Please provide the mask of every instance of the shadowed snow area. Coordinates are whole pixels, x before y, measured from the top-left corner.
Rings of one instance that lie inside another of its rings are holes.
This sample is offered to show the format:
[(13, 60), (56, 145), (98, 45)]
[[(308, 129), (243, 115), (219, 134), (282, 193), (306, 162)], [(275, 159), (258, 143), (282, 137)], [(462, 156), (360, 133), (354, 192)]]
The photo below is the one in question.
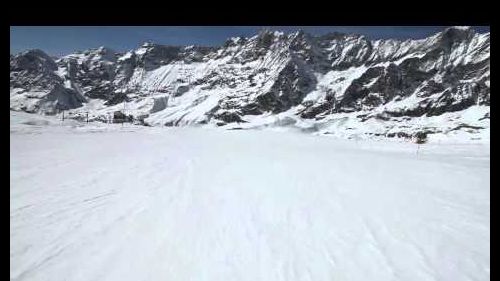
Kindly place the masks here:
[(337, 280), (416, 280), (490, 280), (490, 165), (489, 144), (429, 144), (420, 146), (418, 153), (416, 144), (384, 141), (352, 141), (288, 132), (207, 129), (197, 128), (157, 128), (68, 122), (22, 113), (11, 113), (10, 158), (10, 280)]

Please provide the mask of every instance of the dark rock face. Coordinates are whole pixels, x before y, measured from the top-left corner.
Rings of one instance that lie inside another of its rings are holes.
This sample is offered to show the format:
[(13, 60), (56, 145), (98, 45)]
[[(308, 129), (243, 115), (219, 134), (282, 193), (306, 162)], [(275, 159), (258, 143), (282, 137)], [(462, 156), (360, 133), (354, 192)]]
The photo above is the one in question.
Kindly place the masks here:
[[(375, 79), (377, 84), (371, 87), (377, 89), (377, 87), (382, 87), (387, 84), (387, 81), (392, 79), (386, 75), (383, 67), (374, 67), (369, 69), (359, 78), (354, 80), (351, 84), (346, 90), (344, 97), (340, 100), (336, 109), (337, 112), (342, 112), (343, 109), (346, 108), (350, 110), (360, 110), (363, 103), (363, 101), (369, 100), (370, 89), (364, 86), (369, 83)], [(393, 81), (397, 78), (392, 78)], [(387, 92), (386, 94), (391, 94)]]
[(137, 57), (135, 53), (134, 52), (130, 52), (128, 57), (123, 58), (119, 61), (117, 62), (116, 67), (115, 75), (116, 79), (115, 78), (114, 84), (118, 86), (122, 86), (125, 85), (133, 74), (137, 66)]
[(439, 40), (439, 44), (438, 48), (446, 52), (450, 52), (454, 47), (465, 41), (470, 41), (474, 35), (474, 31), (470, 27), (465, 29), (457, 28), (448, 28), (443, 31), (440, 36)]
[(119, 111), (115, 111), (113, 114), (113, 123), (120, 123), (129, 122), (133, 122), (134, 120), (133, 116), (129, 115), (125, 115), (123, 112)]
[(264, 112), (260, 110), (258, 105), (255, 103), (250, 103), (242, 106), (241, 105), (240, 111), (241, 111), (243, 115), (259, 115), (263, 113)]
[(90, 90), (85, 93), (86, 96), (93, 99), (98, 99), (109, 100), (113, 99), (114, 95), (114, 88), (112, 84), (108, 82), (109, 83), (102, 83), (99, 85), (94, 86), (96, 87), (91, 87)]
[(321, 104), (308, 107), (304, 110), (301, 112), (300, 117), (308, 119), (314, 118), (320, 114), (326, 112), (327, 112), (333, 109), (333, 104), (330, 102), (326, 101), (322, 103)]
[(11, 88), (21, 88), (38, 90), (43, 89), (49, 89), (63, 82), (63, 80), (53, 72), (57, 70), (57, 66), (53, 59), (41, 50), (29, 50), (31, 51), (24, 52), (18, 55), (11, 57), (10, 62), (10, 82)]
[(173, 95), (177, 97), (180, 96), (185, 93), (189, 90), (189, 86), (186, 85), (182, 85), (177, 88), (175, 94)]
[(293, 106), (300, 104), (304, 96), (316, 86), (316, 80), (310, 69), (304, 64), (299, 61), (292, 61), (287, 64), (279, 74), (277, 79), (271, 88), (269, 92), (265, 93), (257, 98), (257, 102), (262, 111), (270, 111), (274, 113), (278, 113), (286, 110)]
[(113, 51), (103, 47), (96, 49), (87, 51), (82, 54), (71, 55), (60, 60), (58, 62), (59, 67), (67, 69), (65, 78), (71, 82), (73, 87), (83, 95), (92, 99), (100, 99), (107, 100), (113, 97), (115, 89), (113, 83), (116, 74), (115, 65), (117, 58), (117, 54)]
[(473, 105), (478, 104), (479, 98), (478, 100), (479, 94), (481, 90), (479, 86), (475, 85), (460, 85), (449, 90), (445, 91), (428, 111), (427, 114), (429, 116), (433, 116), (440, 115), (446, 112), (451, 112), (463, 110)]
[(201, 62), (205, 61), (207, 55), (208, 55), (217, 49), (212, 47), (196, 46), (189, 46), (191, 47), (187, 47), (183, 48), (179, 55), (183, 60), (186, 63)]
[(112, 96), (103, 104), (108, 105), (115, 105), (123, 102), (124, 101), (129, 101), (129, 100), (126, 94), (122, 92), (114, 92)]
[(45, 113), (50, 115), (58, 113), (62, 111), (80, 107), (85, 100), (82, 96), (78, 93), (70, 89), (64, 87), (60, 85), (55, 85), (53, 89), (49, 93), (39, 100), (35, 107), (35, 111), (36, 110), (42, 109)]
[(239, 123), (244, 122), (238, 114), (234, 112), (224, 112), (217, 114), (213, 115), (214, 118), (225, 122), (226, 123)]
[(46, 72), (53, 71), (57, 70), (57, 66), (53, 59), (41, 50), (36, 49), (27, 51), (16, 56), (11, 56), (10, 67), (11, 71), (16, 71), (39, 72)]
[[(189, 110), (204, 102), (210, 95), (221, 96), (218, 100), (205, 109), (206, 120), (216, 120), (221, 123), (244, 122), (246, 115), (276, 114), (296, 108), (296, 115), (307, 119), (318, 119), (330, 114), (372, 110), (388, 104), (412, 100), (411, 106), (384, 109), (382, 118), (430, 116), (462, 110), (474, 105), (490, 105), (490, 86), (489, 34), (477, 34), (470, 28), (447, 28), (442, 32), (424, 40), (412, 41), (385, 40), (371, 41), (360, 35), (336, 33), (314, 36), (301, 31), (291, 34), (286, 34), (265, 30), (250, 38), (232, 38), (219, 47), (169, 46), (147, 43), (135, 51), (119, 54), (107, 48), (92, 49), (55, 60), (40, 50), (33, 50), (10, 57), (10, 81), (11, 93), (43, 92), (47, 94), (40, 98), (39, 108), (55, 110), (78, 108), (88, 100), (99, 99), (109, 106), (146, 97), (152, 93), (163, 93), (164, 97), (154, 98), (148, 115), (166, 109), (169, 105), (161, 101), (195, 95), (184, 100), (189, 104), (178, 107)], [(189, 112), (181, 112), (178, 120), (165, 122), (172, 125), (185, 124), (181, 120)], [(319, 98), (305, 99), (311, 93)], [(333, 77), (331, 82), (326, 82), (325, 77)], [(367, 119), (376, 115), (365, 114)]]
[(46, 94), (40, 97), (33, 110), (43, 109), (48, 114), (54, 114), (62, 110), (66, 110), (79, 107), (87, 100), (78, 92), (70, 88), (63, 87), (64, 80), (55, 73), (58, 68), (54, 60), (49, 56), (40, 50), (31, 50), (12, 57), (10, 61), (11, 72), (10, 74), (11, 82), (10, 84), (11, 88), (20, 88), (25, 90), (41, 92)]
[(46, 97), (47, 100), (56, 102), (56, 109), (65, 110), (76, 108), (82, 105), (85, 100), (81, 95), (71, 89), (65, 88), (57, 84), (50, 93)]
[(147, 71), (153, 70), (161, 66), (169, 63), (180, 58), (181, 47), (171, 46), (166, 46), (154, 44), (146, 44), (142, 46), (145, 50), (145, 53), (138, 56), (137, 61), (137, 66), (144, 68)]

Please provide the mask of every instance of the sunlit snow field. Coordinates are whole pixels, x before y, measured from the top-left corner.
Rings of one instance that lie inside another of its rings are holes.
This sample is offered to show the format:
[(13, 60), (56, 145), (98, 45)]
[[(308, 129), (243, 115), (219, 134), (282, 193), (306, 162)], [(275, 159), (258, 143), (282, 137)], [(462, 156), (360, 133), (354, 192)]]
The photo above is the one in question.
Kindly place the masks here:
[(327, 280), (358, 281), (375, 280), (490, 280), (490, 155), (488, 142), (478, 143), (430, 142), (417, 148), (417, 144), (392, 141), (348, 140), (290, 132), (193, 128), (154, 128), (129, 125), (86, 124), (68, 120), (63, 123), (50, 117), (11, 112), (10, 159), (10, 280)]

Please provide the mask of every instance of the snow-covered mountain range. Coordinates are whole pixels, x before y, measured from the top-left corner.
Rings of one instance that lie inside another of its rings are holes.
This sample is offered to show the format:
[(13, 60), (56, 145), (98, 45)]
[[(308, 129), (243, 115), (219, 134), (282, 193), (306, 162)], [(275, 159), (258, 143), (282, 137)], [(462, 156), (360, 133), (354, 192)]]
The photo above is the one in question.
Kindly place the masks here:
[(319, 36), (314, 36), (300, 31), (290, 34), (265, 30), (250, 38), (231, 38), (219, 47), (183, 46), (169, 46), (146, 43), (136, 50), (120, 53), (103, 47), (56, 58), (51, 57), (40, 50), (30, 50), (10, 57), (10, 106), (12, 110), (51, 115), (60, 114), (63, 109), (67, 117), (83, 120), (88, 112), (90, 121), (105, 121), (112, 117), (150, 126), (222, 126), (229, 129), (244, 128), (283, 127), (321, 134), (330, 134), (343, 137), (362, 136), (408, 137), (420, 133), (437, 136), (461, 135), (469, 139), (489, 139), (490, 114), (490, 33), (476, 33), (471, 27), (451, 27), (428, 38), (419, 40), (369, 40), (361, 35), (335, 33)]

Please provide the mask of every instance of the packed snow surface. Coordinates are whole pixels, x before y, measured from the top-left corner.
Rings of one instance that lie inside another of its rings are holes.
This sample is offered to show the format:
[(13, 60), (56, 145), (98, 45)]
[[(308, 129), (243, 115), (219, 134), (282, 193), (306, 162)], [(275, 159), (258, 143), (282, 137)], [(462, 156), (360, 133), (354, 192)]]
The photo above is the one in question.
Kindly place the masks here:
[(490, 181), (489, 144), (429, 144), (419, 146), (411, 143), (361, 140), (353, 141), (288, 132), (229, 130), (202, 128), (152, 128), (127, 125), (83, 124), (76, 121), (64, 122), (41, 116), (12, 112), (10, 143), (10, 280), (361, 280), (454, 280), (490, 280)]

